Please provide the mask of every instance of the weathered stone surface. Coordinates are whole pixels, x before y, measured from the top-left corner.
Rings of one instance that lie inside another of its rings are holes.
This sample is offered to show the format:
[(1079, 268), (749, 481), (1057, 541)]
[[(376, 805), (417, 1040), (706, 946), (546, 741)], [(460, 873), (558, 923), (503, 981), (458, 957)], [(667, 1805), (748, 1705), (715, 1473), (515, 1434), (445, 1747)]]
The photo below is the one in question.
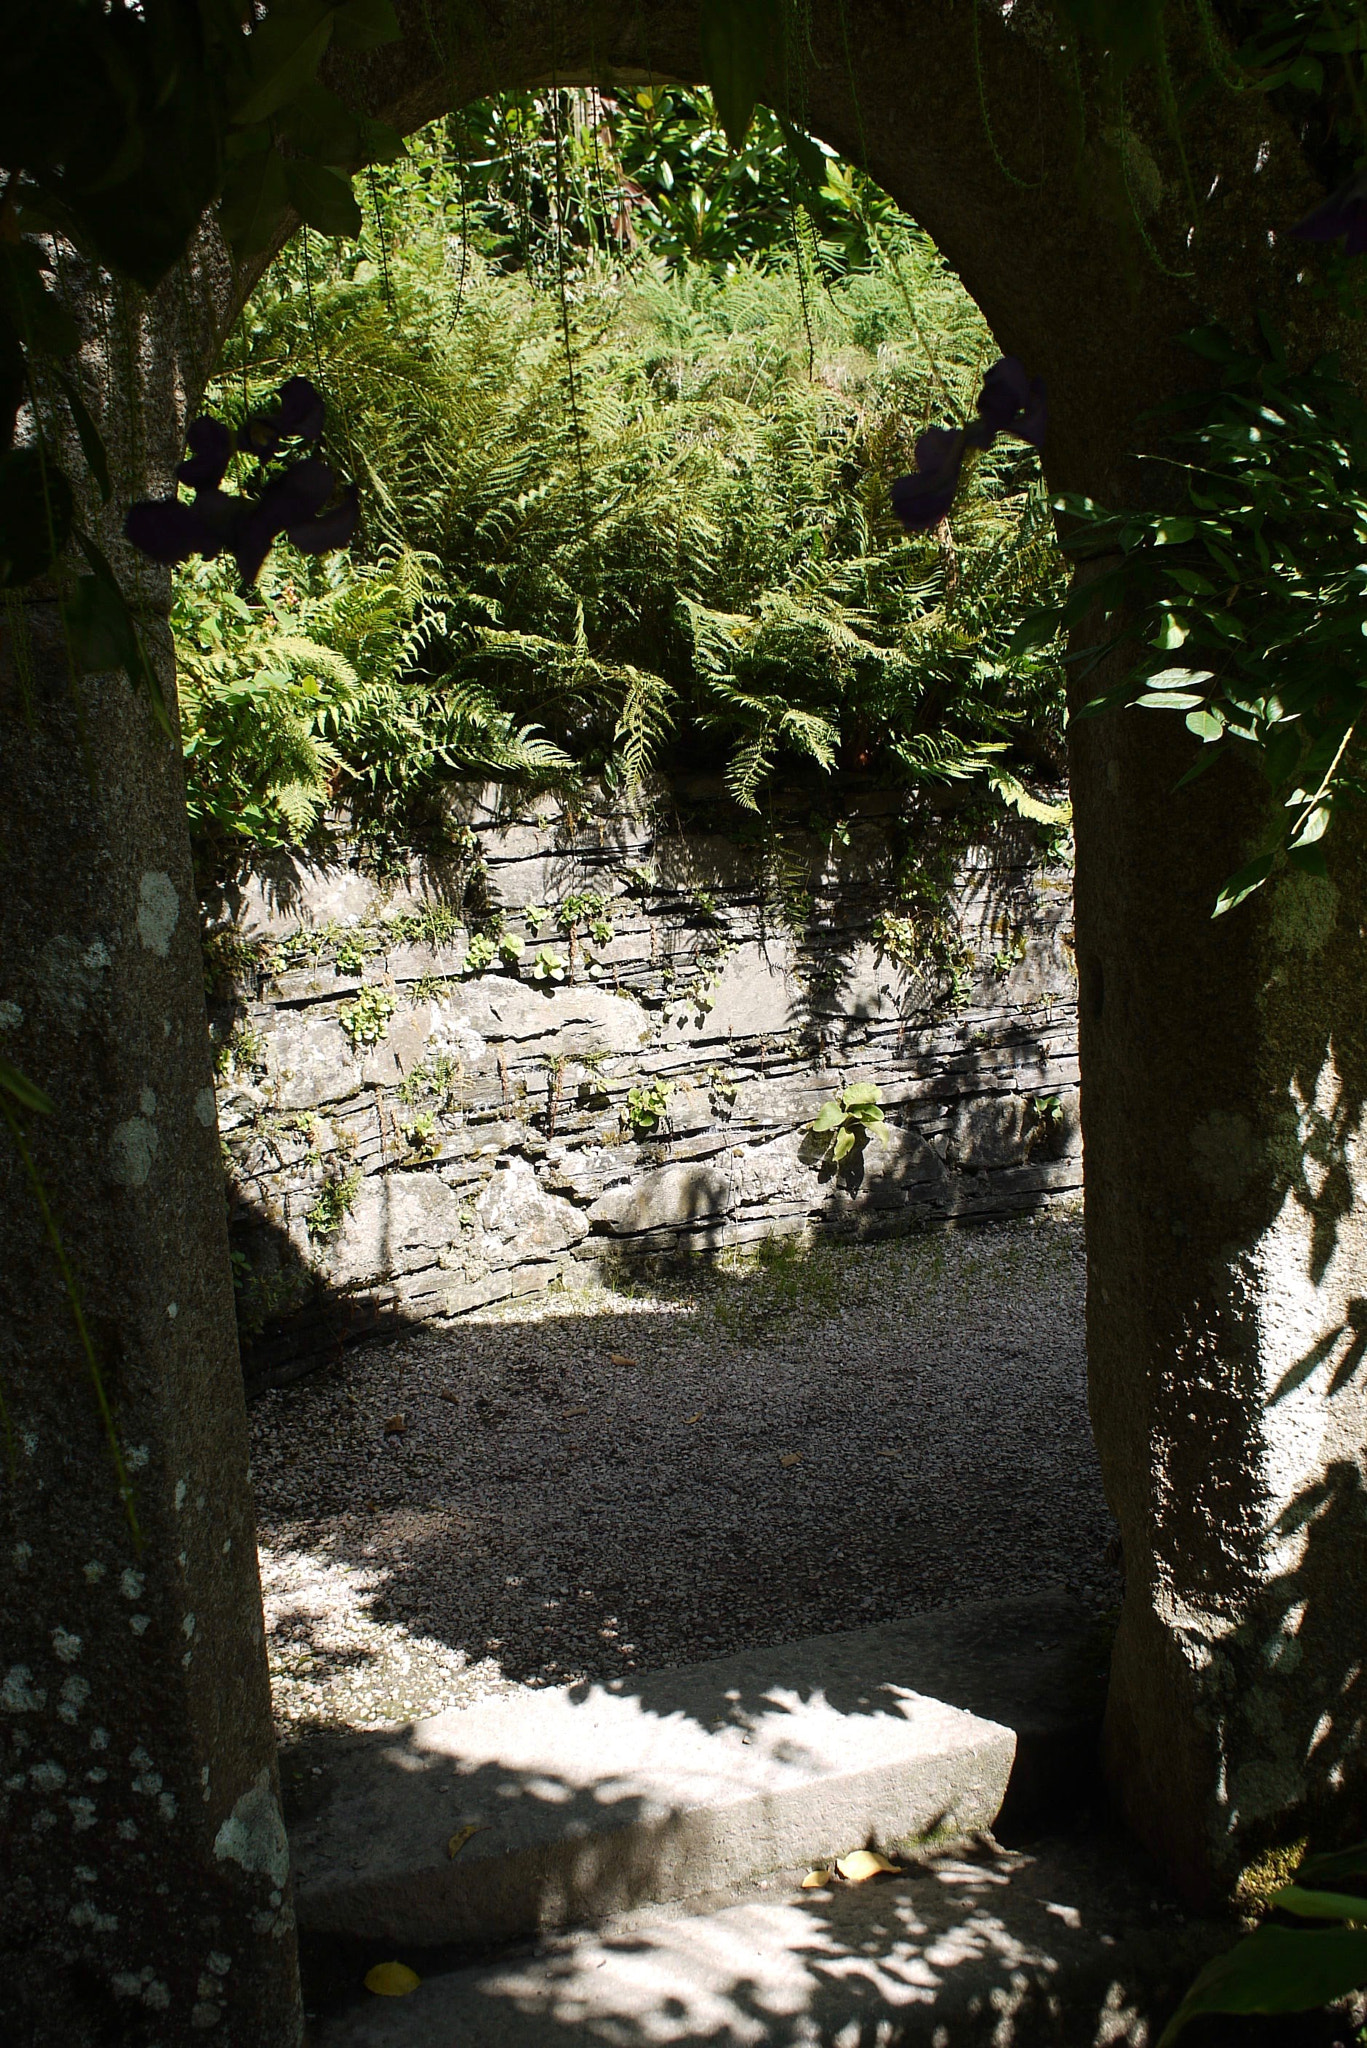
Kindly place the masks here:
[(361, 1062), (336, 1016), (312, 1009), (283, 1009), (275, 1013), (267, 1039), (268, 1076), (272, 1093), (281, 1110), (311, 1109), (352, 1096), (361, 1085)]
[(662, 1228), (685, 1229), (724, 1218), (730, 1197), (729, 1177), (712, 1165), (682, 1164), (659, 1168), (601, 1196), (587, 1212), (591, 1227), (620, 1237)]
[(460, 1240), (462, 1203), (435, 1172), (397, 1171), (364, 1179), (352, 1210), (336, 1236), (318, 1256), (329, 1280), (334, 1286), (349, 1287), (432, 1263), (433, 1254), (445, 1251)]
[(514, 1158), (494, 1172), (475, 1208), (486, 1239), (485, 1253), (491, 1266), (520, 1264), (524, 1261), (541, 1261), (572, 1247), (588, 1233), (589, 1225), (582, 1211), (568, 1201), (543, 1192), (533, 1168), (525, 1159)]

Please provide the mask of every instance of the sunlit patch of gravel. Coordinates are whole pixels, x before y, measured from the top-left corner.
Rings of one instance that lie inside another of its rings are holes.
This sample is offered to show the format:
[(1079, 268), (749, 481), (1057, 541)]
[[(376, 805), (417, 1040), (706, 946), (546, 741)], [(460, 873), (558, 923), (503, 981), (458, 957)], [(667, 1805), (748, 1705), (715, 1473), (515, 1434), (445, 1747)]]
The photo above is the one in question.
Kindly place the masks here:
[(558, 1292), (353, 1350), (320, 1376), (254, 1402), (250, 1419), (273, 1679), (280, 1733), (399, 1723), (513, 1687), (600, 1678), (878, 1622), (920, 1609), (1064, 1584), (1089, 1608), (1113, 1605), (1119, 1587), (1086, 1410), (1081, 1222), (1057, 1215), (859, 1247), (833, 1247), (637, 1287)]

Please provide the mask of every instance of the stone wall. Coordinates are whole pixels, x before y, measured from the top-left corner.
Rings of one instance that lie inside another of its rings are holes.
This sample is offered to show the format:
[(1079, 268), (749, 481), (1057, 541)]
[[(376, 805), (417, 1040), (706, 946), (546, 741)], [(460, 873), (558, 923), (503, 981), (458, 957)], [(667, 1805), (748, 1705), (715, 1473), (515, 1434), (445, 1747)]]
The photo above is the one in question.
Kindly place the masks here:
[[(568, 1280), (582, 1262), (740, 1247), (775, 1232), (863, 1235), (1017, 1211), (1076, 1196), (1081, 1184), (1070, 872), (1043, 863), (1025, 827), (958, 857), (940, 904), (912, 883), (891, 800), (869, 799), (833, 838), (786, 834), (786, 852), (690, 823), (675, 807), (573, 818), (551, 801), (519, 810), (488, 790), (465, 796), (458, 856), (381, 882), (354, 865), (264, 868), (206, 904), (206, 967), (248, 1374), (279, 1379), (320, 1350), (387, 1320), (444, 1317)], [(835, 1162), (832, 1138), (808, 1129), (825, 1103), (854, 1083), (874, 1083), (887, 1125)]]

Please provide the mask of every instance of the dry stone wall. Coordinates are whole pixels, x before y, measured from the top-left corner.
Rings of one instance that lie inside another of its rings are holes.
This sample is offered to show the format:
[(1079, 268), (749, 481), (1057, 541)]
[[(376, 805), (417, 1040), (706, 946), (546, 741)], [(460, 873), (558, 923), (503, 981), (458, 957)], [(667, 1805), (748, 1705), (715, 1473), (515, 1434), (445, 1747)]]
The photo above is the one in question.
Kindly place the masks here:
[[(584, 1262), (725, 1250), (777, 1233), (865, 1235), (1072, 1200), (1081, 1186), (1070, 872), (1042, 863), (1025, 830), (964, 853), (934, 926), (905, 916), (906, 845), (898, 845), (890, 801), (869, 800), (832, 843), (789, 841), (787, 854), (684, 824), (662, 809), (574, 818), (546, 802), (535, 813), (488, 791), (467, 794), (461, 861), (379, 882), (354, 865), (264, 870), (206, 904), (206, 955), (235, 1266), (249, 1375), (279, 1379), (336, 1342), (388, 1320), (444, 1317), (571, 1279)], [(809, 1129), (825, 1103), (858, 1083), (874, 1085), (887, 1124), (835, 1163), (831, 1137)]]

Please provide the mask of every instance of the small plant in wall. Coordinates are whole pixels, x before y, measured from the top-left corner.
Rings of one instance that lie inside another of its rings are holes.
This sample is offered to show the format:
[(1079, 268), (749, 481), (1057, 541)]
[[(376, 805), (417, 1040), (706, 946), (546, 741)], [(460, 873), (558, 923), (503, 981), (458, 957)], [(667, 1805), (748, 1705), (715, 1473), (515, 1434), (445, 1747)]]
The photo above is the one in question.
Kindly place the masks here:
[(654, 1136), (667, 1113), (672, 1084), (655, 1079), (634, 1086), (629, 1090), (624, 1116), (625, 1122), (639, 1141)]
[(500, 935), (497, 944), (497, 952), (500, 962), (509, 969), (515, 969), (525, 951), (525, 943), (521, 937), (513, 933), (506, 931)]
[(550, 948), (544, 946), (538, 950), (527, 972), (532, 979), (546, 986), (565, 980), (566, 968), (564, 961)]
[(858, 1145), (862, 1145), (873, 1133), (885, 1140), (887, 1133), (885, 1113), (879, 1104), (879, 1091), (874, 1083), (855, 1083), (849, 1085), (823, 1105), (808, 1129), (812, 1135), (826, 1140), (825, 1153), (831, 1164), (838, 1167)]
[(462, 965), (466, 974), (481, 974), (492, 964), (497, 955), (497, 943), (488, 933), (475, 933), (470, 938)]
[(387, 1034), (390, 1021), (397, 1007), (397, 998), (393, 992), (377, 984), (367, 984), (361, 988), (353, 1002), (343, 1007), (339, 1014), (342, 1027), (355, 1047), (379, 1044)]
[(324, 1181), (304, 1218), (311, 1237), (325, 1239), (335, 1236), (353, 1210), (363, 1177), (362, 1170), (357, 1166), (347, 1173), (335, 1173)]
[(439, 1149), (436, 1115), (431, 1112), (421, 1112), (399, 1126), (401, 1134), (412, 1158), (417, 1161), (435, 1156)]

